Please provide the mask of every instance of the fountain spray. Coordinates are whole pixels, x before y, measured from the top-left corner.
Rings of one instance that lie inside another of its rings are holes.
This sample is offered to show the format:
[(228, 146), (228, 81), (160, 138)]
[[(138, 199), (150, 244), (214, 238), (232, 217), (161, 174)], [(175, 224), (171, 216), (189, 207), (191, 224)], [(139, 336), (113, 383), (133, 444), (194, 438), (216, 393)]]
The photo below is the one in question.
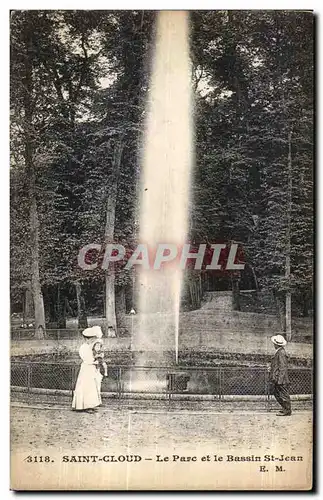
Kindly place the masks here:
[[(162, 11), (158, 13), (155, 47), (147, 108), (147, 117), (142, 156), (140, 223), (140, 241), (153, 249), (160, 243), (172, 243), (179, 247), (185, 243), (188, 223), (191, 168), (193, 155), (191, 76), (189, 49), (188, 13), (183, 11)], [(141, 269), (139, 273), (139, 299), (140, 319), (133, 346), (143, 352), (151, 350), (163, 352), (169, 350), (175, 353), (175, 362), (178, 362), (179, 315), (182, 275), (184, 271), (168, 266), (159, 270)]]

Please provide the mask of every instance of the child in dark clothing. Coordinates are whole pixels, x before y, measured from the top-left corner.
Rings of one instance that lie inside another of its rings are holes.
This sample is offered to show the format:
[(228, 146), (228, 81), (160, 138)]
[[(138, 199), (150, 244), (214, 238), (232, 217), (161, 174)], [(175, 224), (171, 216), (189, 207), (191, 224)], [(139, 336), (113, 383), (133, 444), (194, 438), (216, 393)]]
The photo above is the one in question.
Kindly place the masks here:
[(104, 353), (102, 349), (102, 344), (103, 344), (102, 340), (99, 339), (94, 342), (92, 348), (93, 355), (96, 363), (97, 370), (100, 371), (101, 375), (103, 376), (107, 376), (107, 364), (104, 360)]

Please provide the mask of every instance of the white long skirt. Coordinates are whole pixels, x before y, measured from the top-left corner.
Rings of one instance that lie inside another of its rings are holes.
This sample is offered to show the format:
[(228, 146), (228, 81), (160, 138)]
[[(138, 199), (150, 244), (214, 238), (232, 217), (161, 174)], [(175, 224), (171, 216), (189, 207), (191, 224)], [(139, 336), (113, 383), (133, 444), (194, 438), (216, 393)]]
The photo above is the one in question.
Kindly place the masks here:
[(74, 392), (72, 404), (72, 408), (76, 410), (81, 410), (85, 409), (94, 408), (101, 404), (101, 388), (102, 376), (100, 372), (96, 369), (95, 365), (82, 363), (80, 369), (77, 380)]

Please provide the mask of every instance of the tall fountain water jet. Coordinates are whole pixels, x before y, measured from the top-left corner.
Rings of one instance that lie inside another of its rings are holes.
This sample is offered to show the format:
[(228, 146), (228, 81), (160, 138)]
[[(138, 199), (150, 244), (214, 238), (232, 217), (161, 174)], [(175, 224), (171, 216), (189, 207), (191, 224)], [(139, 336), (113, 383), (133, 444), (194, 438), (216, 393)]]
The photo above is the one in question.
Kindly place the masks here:
[[(158, 13), (155, 48), (150, 86), (146, 126), (143, 146), (142, 161), (140, 224), (140, 241), (147, 244), (153, 252), (158, 243), (175, 244), (179, 250), (186, 241), (188, 221), (191, 166), (193, 153), (192, 120), (191, 73), (189, 55), (188, 13), (180, 11), (163, 11)], [(133, 341), (133, 349), (143, 352), (141, 358), (135, 361), (145, 365), (147, 352), (159, 352), (157, 362), (178, 361), (178, 334), (182, 271), (169, 265), (159, 270), (139, 270), (139, 318)], [(173, 360), (161, 359), (166, 351), (173, 353)]]

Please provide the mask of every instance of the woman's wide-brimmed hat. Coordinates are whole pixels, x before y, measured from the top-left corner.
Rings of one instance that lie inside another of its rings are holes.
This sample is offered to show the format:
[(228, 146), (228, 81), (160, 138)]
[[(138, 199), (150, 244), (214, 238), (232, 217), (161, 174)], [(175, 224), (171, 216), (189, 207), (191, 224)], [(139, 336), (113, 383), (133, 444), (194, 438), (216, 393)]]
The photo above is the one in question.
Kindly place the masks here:
[(99, 326), (94, 326), (92, 327), (92, 331), (93, 331), (95, 336), (99, 339), (101, 339), (103, 337), (103, 333), (101, 327)]
[(103, 335), (101, 328), (102, 327), (97, 326), (93, 326), (93, 327), (86, 328), (82, 333), (83, 336), (87, 338), (92, 338), (90, 337), (101, 339)]
[(274, 344), (281, 347), (282, 346), (284, 346), (288, 343), (282, 335), (276, 335), (271, 337), (271, 340), (273, 343)]

